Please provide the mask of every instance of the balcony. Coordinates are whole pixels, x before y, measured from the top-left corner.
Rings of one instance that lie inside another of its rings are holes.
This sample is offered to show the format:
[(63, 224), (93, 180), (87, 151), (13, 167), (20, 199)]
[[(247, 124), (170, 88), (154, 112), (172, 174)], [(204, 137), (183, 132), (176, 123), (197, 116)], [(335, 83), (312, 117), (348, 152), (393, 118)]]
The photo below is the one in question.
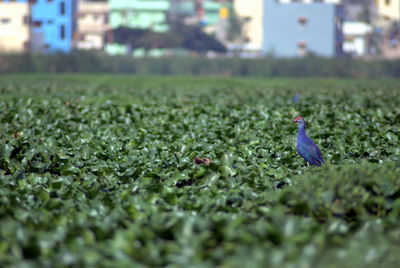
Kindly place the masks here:
[(78, 24), (78, 32), (81, 33), (103, 33), (108, 30), (111, 28), (107, 25), (100, 25), (82, 24)]
[(91, 13), (89, 14), (98, 13), (109, 13), (109, 7), (107, 2), (88, 2), (80, 1), (78, 5), (78, 14), (86, 14)]

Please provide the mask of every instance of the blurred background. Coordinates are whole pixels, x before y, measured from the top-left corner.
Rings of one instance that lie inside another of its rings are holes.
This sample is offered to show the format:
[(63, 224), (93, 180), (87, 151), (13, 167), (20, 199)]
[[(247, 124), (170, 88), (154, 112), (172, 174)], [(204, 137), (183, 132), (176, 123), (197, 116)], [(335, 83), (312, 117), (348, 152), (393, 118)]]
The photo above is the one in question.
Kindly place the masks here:
[[(13, 63), (4, 55), (39, 55), (85, 53), (99, 57), (128, 55), (132, 58), (163, 58), (174, 57), (207, 58), (249, 58), (253, 59), (270, 58), (288, 59), (308, 56), (321, 57), (325, 59), (339, 58), (352, 59), (393, 59), (400, 58), (400, 0), (227, 0), (111, 0), (105, 1), (83, 0), (0, 0), (0, 71), (7, 71)], [(13, 67), (22, 70), (33, 67), (25, 66), (33, 63), (27, 62), (24, 66)], [(52, 69), (60, 68), (54, 63)]]

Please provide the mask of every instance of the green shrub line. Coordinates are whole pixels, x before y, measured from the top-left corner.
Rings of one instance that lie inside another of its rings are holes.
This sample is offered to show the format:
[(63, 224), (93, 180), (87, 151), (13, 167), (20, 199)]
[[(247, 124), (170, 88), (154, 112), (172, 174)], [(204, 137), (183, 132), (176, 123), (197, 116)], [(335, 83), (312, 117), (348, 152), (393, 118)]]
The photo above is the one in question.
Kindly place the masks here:
[(390, 77), (395, 78), (400, 77), (400, 60), (386, 60), (376, 59), (372, 60), (354, 59), (331, 59), (312, 56), (301, 58), (281, 59), (270, 57), (256, 59), (222, 58), (209, 59), (201, 57), (176, 57), (154, 58), (134, 58), (130, 56), (113, 56), (90, 52), (75, 51), (70, 54), (24, 54), (0, 55), (0, 73), (22, 72), (43, 73), (51, 72), (56, 73), (64, 72), (73, 73), (118, 73), (141, 74), (196, 75), (249, 76), (268, 77), (321, 77), (386, 78)]

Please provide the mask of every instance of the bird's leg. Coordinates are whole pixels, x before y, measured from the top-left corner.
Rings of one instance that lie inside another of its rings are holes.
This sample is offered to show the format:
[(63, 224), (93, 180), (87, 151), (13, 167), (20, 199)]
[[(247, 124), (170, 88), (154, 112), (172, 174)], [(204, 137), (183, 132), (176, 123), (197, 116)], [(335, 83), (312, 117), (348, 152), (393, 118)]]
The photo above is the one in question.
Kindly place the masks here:
[(307, 161), (306, 160), (307, 166), (310, 166), (309, 162)]

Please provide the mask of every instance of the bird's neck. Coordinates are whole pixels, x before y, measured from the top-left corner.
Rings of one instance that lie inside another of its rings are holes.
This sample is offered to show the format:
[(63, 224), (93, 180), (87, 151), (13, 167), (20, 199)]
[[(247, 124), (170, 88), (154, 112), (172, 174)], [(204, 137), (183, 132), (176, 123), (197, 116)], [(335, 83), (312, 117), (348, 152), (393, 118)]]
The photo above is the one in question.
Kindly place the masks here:
[(300, 123), (300, 125), (298, 129), (298, 136), (299, 138), (304, 136), (306, 135), (305, 131), (305, 127), (306, 127), (304, 122)]

